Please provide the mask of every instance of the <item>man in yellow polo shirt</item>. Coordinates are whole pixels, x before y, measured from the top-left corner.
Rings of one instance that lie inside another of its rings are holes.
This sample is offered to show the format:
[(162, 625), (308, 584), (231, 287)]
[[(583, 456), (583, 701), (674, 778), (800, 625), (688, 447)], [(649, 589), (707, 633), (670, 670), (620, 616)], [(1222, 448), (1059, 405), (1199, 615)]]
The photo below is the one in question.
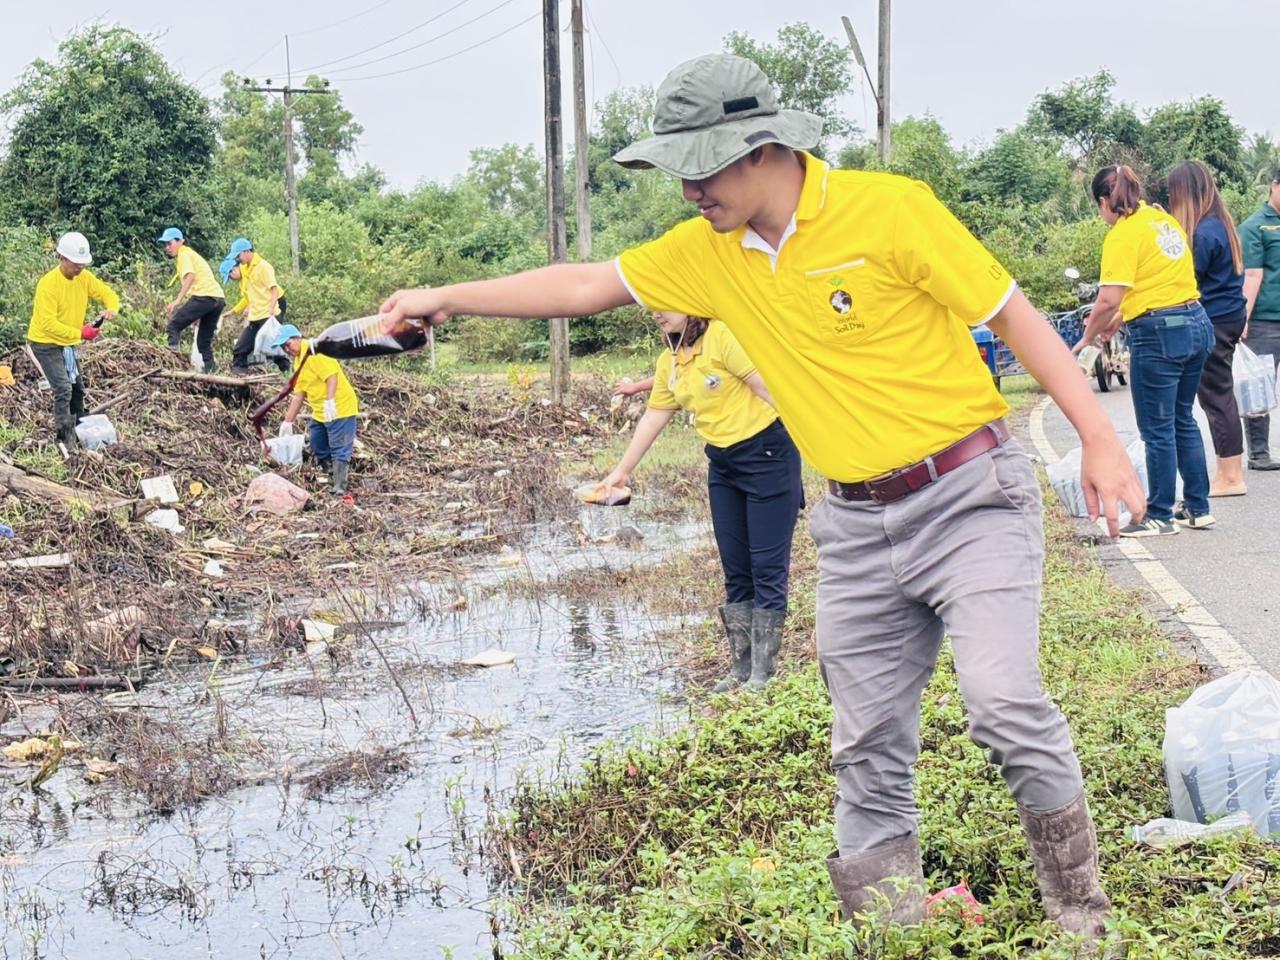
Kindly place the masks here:
[[(74, 427), (84, 415), (83, 380), (78, 361), (78, 347), (82, 340), (97, 338), (100, 320), (115, 318), (120, 307), (120, 297), (85, 267), (93, 261), (88, 242), (81, 233), (69, 232), (60, 237), (56, 246), (60, 264), (43, 276), (36, 285), (32, 314), (27, 334), (28, 343), (52, 389), (57, 437), (69, 450), (79, 445)], [(104, 306), (97, 323), (86, 326), (86, 314), (91, 298)]]
[[(248, 322), (238, 337), (233, 349), (231, 372), (235, 374), (248, 373), (248, 359), (253, 352), (258, 331), (269, 317), (279, 317), (281, 289), (278, 284), (273, 265), (253, 249), (251, 241), (242, 237), (233, 240), (229, 252), (222, 265), (223, 274), (228, 274), (236, 265), (240, 265), (242, 295), (247, 301), (246, 318)], [(277, 358), (277, 366), (286, 369), (284, 361)]]
[(218, 323), (225, 304), (224, 292), (214, 277), (207, 261), (187, 244), (181, 229), (169, 226), (156, 240), (166, 254), (175, 260), (175, 277), (180, 283), (178, 294), (165, 306), (169, 319), (167, 328), (168, 344), (171, 349), (179, 348), (182, 331), (193, 324), (197, 324), (196, 345), (202, 358), (205, 372), (212, 373), (216, 368), (212, 345)]
[(293, 358), (293, 369), (298, 372), (293, 394), (280, 429), (280, 436), (291, 435), (304, 399), (311, 409), (310, 444), (312, 453), (322, 470), (332, 470), (332, 493), (345, 495), (348, 485), (349, 464), (354, 448), (359, 398), (336, 360), (319, 354), (311, 354), (297, 327), (291, 324), (284, 324), (273, 346)]
[(381, 307), (388, 332), (417, 319), (440, 324), (453, 314), (530, 317), (585, 315), (636, 301), (653, 310), (713, 316), (733, 332), (759, 371), (802, 455), (828, 478), (828, 496), (815, 509), (810, 525), (819, 550), (817, 654), (834, 708), (833, 739), (838, 849), (826, 864), (847, 916), (859, 919), (886, 897), (894, 920), (913, 923), (925, 914), (912, 767), (919, 753), (919, 702), (945, 633), (950, 636), (973, 739), (989, 751), (1016, 798), (1048, 916), (1067, 931), (1099, 937), (1110, 904), (1100, 884), (1096, 839), (1066, 721), (1044, 693), (1037, 664), (1043, 534), (1039, 491), (1032, 465), (1002, 419), (1006, 409), (970, 342), (969, 326), (988, 322), (1056, 401), (1082, 437), (1082, 482), (1091, 511), (1104, 513), (1113, 537), (1119, 500), (1142, 511), (1143, 493), (1123, 447), (1063, 342), (1022, 295), (1004, 269), (921, 183), (888, 174), (833, 170), (805, 151), (820, 139), (821, 118), (781, 108), (761, 70), (744, 58), (715, 54), (678, 66), (659, 87), (652, 135), (614, 157), (626, 166), (655, 166), (678, 178), (701, 215), (608, 264), (558, 265), (511, 277), (393, 294)]

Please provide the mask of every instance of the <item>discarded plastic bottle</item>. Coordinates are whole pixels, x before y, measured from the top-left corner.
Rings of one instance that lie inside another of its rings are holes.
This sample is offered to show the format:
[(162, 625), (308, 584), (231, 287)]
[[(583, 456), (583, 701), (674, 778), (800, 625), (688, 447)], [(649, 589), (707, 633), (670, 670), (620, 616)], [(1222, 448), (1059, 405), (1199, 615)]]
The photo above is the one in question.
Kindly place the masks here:
[(368, 358), (404, 354), (421, 348), (428, 343), (429, 336), (426, 324), (413, 320), (398, 320), (390, 330), (384, 329), (386, 318), (380, 314), (342, 322), (332, 325), (310, 340), (310, 351), (340, 360)]

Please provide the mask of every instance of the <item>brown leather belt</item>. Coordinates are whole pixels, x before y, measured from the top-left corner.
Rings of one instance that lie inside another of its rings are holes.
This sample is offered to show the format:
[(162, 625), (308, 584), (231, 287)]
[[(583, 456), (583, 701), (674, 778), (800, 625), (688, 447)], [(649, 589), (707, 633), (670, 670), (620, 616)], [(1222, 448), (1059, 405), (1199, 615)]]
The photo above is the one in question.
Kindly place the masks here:
[(941, 477), (1006, 442), (1011, 436), (1008, 426), (1002, 418), (987, 424), (953, 444), (923, 460), (887, 474), (857, 483), (842, 483), (828, 479), (828, 490), (833, 495), (849, 501), (870, 501), (884, 505), (899, 500), (931, 484)]

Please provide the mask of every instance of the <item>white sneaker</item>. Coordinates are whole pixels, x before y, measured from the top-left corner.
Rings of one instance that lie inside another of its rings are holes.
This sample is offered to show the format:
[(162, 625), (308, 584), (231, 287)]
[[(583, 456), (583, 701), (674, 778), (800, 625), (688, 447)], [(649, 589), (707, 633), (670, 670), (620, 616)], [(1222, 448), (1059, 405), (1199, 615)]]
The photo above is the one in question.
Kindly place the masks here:
[(1140, 523), (1131, 523), (1121, 528), (1118, 536), (1132, 538), (1152, 537), (1178, 534), (1181, 528), (1172, 521), (1163, 521), (1152, 518), (1146, 518)]

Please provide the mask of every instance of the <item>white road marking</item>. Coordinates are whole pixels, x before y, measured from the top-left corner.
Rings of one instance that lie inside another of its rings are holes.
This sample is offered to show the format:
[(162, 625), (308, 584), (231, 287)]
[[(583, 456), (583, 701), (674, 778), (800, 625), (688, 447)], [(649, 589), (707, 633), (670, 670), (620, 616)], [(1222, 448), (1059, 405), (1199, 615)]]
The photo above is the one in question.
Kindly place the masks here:
[[(1116, 542), (1119, 549), (1173, 613), (1199, 640), (1213, 659), (1226, 671), (1261, 665), (1169, 571), (1139, 540), (1121, 538)], [(1030, 439), (1047, 467), (1060, 459), (1044, 431), (1044, 414), (1053, 400), (1046, 395), (1032, 410), (1029, 422)], [(1099, 520), (1099, 526), (1105, 535), (1105, 521)]]

